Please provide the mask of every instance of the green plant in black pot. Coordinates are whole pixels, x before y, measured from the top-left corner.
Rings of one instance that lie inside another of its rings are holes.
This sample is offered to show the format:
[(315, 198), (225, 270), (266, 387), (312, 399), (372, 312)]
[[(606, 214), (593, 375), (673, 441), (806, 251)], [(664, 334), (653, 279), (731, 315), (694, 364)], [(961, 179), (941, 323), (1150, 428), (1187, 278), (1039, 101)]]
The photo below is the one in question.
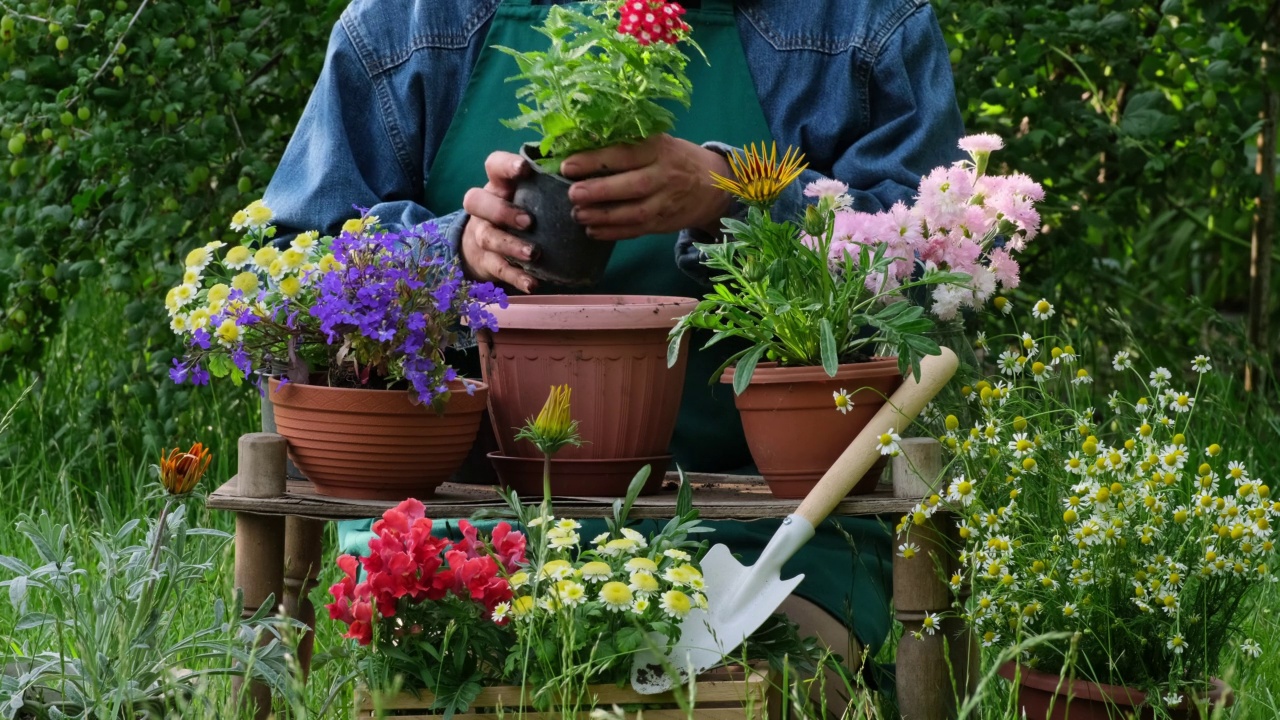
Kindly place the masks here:
[(534, 130), (543, 140), (523, 145), (520, 152), (534, 170), (517, 187), (513, 200), (536, 220), (529, 230), (514, 233), (539, 248), (536, 259), (523, 268), (536, 278), (560, 285), (577, 286), (593, 284), (603, 274), (614, 244), (591, 240), (571, 215), (573, 206), (567, 194), (571, 181), (559, 174), (560, 162), (574, 153), (623, 144), (632, 144), (672, 129), (675, 119), (670, 105), (689, 106), (692, 87), (685, 71), (688, 59), (679, 46), (682, 42), (699, 49), (689, 38), (690, 27), (680, 17), (686, 11), (678, 3), (661, 0), (605, 0), (576, 7), (558, 6), (551, 8), (544, 24), (537, 29), (551, 41), (546, 51), (521, 52), (501, 45), (497, 48), (516, 59), (520, 73), (510, 79), (524, 82), (517, 92), (520, 115), (503, 123), (514, 130)]

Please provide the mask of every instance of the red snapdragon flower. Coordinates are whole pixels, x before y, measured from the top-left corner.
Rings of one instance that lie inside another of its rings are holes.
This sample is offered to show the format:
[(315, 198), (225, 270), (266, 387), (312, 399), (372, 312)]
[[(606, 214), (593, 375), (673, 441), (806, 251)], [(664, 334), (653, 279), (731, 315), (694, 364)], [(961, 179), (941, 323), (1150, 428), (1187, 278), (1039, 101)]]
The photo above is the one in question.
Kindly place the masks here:
[(665, 0), (627, 0), (619, 9), (619, 19), (618, 32), (635, 37), (641, 45), (648, 45), (654, 42), (673, 44), (680, 40), (679, 33), (690, 31), (690, 26), (679, 18), (687, 11), (678, 3)]
[[(464, 538), (451, 547), (449, 541), (431, 536), (432, 523), (420, 501), (410, 499), (387, 511), (372, 527), (375, 537), (369, 541), (369, 555), (359, 559), (350, 555), (341, 555), (337, 561), (345, 576), (329, 588), (334, 601), (326, 606), (332, 619), (349, 625), (345, 636), (366, 645), (372, 642), (374, 617), (388, 618), (396, 615), (400, 599), (408, 597), (413, 603), (441, 600), (450, 593), (461, 599), (476, 602), (484, 607), (486, 617), (490, 617), (498, 603), (510, 601), (513, 595), (507, 576), (516, 571), (525, 560), (527, 538), (504, 521), (495, 527), (491, 545), (480, 539), (476, 528), (464, 519), (459, 522)], [(357, 582), (361, 566), (365, 574), (365, 581)]]

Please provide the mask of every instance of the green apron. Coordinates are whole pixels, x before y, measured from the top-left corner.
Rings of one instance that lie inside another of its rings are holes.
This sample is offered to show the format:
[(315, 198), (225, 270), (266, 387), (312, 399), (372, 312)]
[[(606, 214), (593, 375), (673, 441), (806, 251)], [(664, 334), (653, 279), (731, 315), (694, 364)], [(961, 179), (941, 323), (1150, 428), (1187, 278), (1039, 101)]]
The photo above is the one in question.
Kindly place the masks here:
[[(439, 215), (459, 209), (466, 190), (485, 185), (484, 160), (494, 150), (516, 151), (522, 143), (539, 139), (533, 134), (510, 130), (499, 121), (518, 114), (513, 85), (504, 80), (518, 72), (514, 60), (492, 47), (501, 45), (524, 51), (545, 48), (546, 38), (533, 29), (546, 18), (550, 5), (532, 5), (530, 0), (506, 0), (497, 10), (463, 96), (428, 173), (423, 204)], [(690, 9), (684, 18), (694, 29), (694, 35), (711, 64), (696, 56), (689, 61), (688, 74), (694, 88), (690, 109), (676, 107), (673, 135), (697, 143), (715, 140), (737, 147), (771, 138), (748, 68), (731, 3), (726, 0), (703, 0), (701, 9)], [(868, 519), (830, 520), (804, 551), (785, 567), (788, 574), (807, 574), (798, 592), (847, 622), (851, 615), (856, 634), (865, 645), (876, 647), (887, 634), (890, 543), (880, 521)], [(733, 350), (727, 342), (700, 352), (705, 336), (692, 336), (683, 399), (671, 451), (680, 466), (693, 471), (727, 472), (750, 464), (750, 459), (730, 386), (707, 381)], [(678, 269), (674, 261), (675, 234), (647, 236), (618, 242), (597, 293), (701, 297), (706, 290)], [(715, 541), (727, 543), (747, 561), (753, 561), (779, 524), (778, 519), (749, 522), (715, 522)], [(339, 535), (342, 551), (362, 554), (367, 547), (369, 521), (340, 522)], [(851, 536), (853, 545), (834, 527), (837, 523)], [(585, 531), (586, 538), (603, 529)]]

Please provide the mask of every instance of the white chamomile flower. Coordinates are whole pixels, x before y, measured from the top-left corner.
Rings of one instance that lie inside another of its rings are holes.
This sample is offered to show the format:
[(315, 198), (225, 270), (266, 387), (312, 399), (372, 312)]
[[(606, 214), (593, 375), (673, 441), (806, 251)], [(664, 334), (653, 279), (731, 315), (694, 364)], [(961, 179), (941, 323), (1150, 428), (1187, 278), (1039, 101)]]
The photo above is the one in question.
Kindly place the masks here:
[(974, 489), (972, 483), (961, 476), (952, 482), (948, 489), (947, 498), (951, 502), (960, 504), (966, 506), (971, 505), (974, 500)]
[(602, 545), (608, 542), (610, 538), (610, 532), (605, 532), (596, 536), (592, 539), (591, 543), (595, 545)]
[(1032, 314), (1035, 319), (1043, 321), (1047, 320), (1055, 314), (1054, 306), (1045, 299), (1042, 298), (1033, 305)]
[(1005, 375), (1015, 376), (1021, 373), (1023, 368), (1022, 355), (1011, 350), (1007, 350), (1001, 353), (997, 361), (1001, 373)]
[(982, 638), (982, 645), (985, 647), (992, 647), (999, 643), (1000, 637), (999, 633), (992, 631), (986, 631)]
[(1121, 350), (1114, 355), (1112, 360), (1113, 366), (1116, 371), (1122, 371), (1131, 368), (1133, 365), (1132, 357), (1129, 351)]
[(1169, 401), (1168, 408), (1173, 411), (1179, 413), (1185, 413), (1191, 410), (1195, 401), (1194, 397), (1185, 392), (1180, 393), (1171, 393), (1168, 395)]
[(901, 437), (895, 432), (895, 428), (890, 428), (887, 432), (881, 435), (878, 439), (878, 448), (882, 456), (895, 456), (899, 454)]
[(1192, 367), (1194, 371), (1200, 374), (1204, 374), (1212, 370), (1211, 362), (1209, 357), (1204, 355), (1197, 355), (1192, 362)]
[(1078, 611), (1077, 604), (1068, 602), (1064, 604), (1063, 608), (1062, 613), (1065, 617), (1072, 617), (1076, 615)]
[(632, 541), (637, 549), (644, 549), (648, 547), (647, 540), (643, 534), (631, 528), (624, 528), (620, 531), (624, 538)]
[(581, 527), (580, 523), (572, 519), (566, 518), (556, 521), (556, 528), (561, 530), (568, 531), (576, 530)]
[(1172, 377), (1171, 371), (1163, 367), (1158, 367), (1149, 374), (1149, 380), (1154, 387), (1158, 388), (1162, 387), (1170, 381)]
[(300, 251), (307, 253), (316, 247), (319, 235), (315, 230), (298, 234), (291, 242), (291, 247)]
[(842, 388), (838, 391), (833, 392), (833, 398), (836, 409), (842, 414), (847, 414), (854, 404), (847, 390)]
[(910, 559), (914, 557), (919, 551), (919, 547), (915, 544), (907, 541), (906, 543), (900, 544), (898, 548), (898, 555), (903, 558)]
[(1148, 398), (1142, 397), (1135, 403), (1134, 410), (1140, 414), (1146, 414), (1151, 408)]
[(1185, 638), (1180, 634), (1176, 634), (1167, 641), (1167, 648), (1179, 655), (1183, 653), (1186, 643)]
[(987, 339), (985, 331), (979, 331), (976, 336), (974, 343), (975, 348), (980, 349), (987, 349)]
[(668, 549), (663, 552), (663, 555), (674, 560), (682, 562), (687, 562), (692, 558), (687, 552), (674, 548), (672, 549)]
[(495, 623), (501, 623), (509, 617), (511, 606), (509, 602), (500, 602), (494, 606), (491, 617)]
[(1093, 382), (1093, 378), (1085, 368), (1079, 368), (1076, 372), (1074, 378), (1070, 381), (1074, 385), (1079, 385), (1090, 384)]
[(1163, 701), (1170, 707), (1174, 707), (1183, 703), (1183, 696), (1174, 692), (1169, 692), (1162, 697)]
[(1251, 639), (1247, 639), (1240, 645), (1240, 649), (1243, 654), (1255, 659), (1261, 656), (1262, 652), (1262, 648), (1259, 643)]
[(926, 611), (924, 618), (921, 622), (922, 630), (929, 635), (934, 635), (940, 627), (940, 621), (937, 615)]

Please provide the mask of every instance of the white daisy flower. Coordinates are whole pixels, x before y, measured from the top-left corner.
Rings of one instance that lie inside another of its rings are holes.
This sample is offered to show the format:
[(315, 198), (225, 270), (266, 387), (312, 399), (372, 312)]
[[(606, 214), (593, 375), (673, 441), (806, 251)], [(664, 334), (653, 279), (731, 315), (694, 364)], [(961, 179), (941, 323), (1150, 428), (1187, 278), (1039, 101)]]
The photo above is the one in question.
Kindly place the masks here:
[(1172, 377), (1171, 371), (1163, 367), (1158, 367), (1149, 374), (1149, 380), (1154, 387), (1158, 388), (1162, 387), (1170, 381)]
[(833, 392), (833, 398), (836, 409), (842, 414), (847, 414), (854, 404), (847, 390), (842, 388), (838, 391)]
[(1263, 650), (1259, 643), (1251, 639), (1246, 639), (1240, 646), (1241, 652), (1250, 657), (1255, 659), (1261, 656)]
[(1047, 320), (1055, 314), (1054, 306), (1045, 299), (1042, 298), (1032, 306), (1032, 314), (1035, 319), (1043, 321)]
[(899, 454), (901, 437), (895, 432), (895, 428), (890, 428), (889, 431), (881, 435), (878, 439), (878, 448), (882, 456), (895, 456)]
[(1127, 370), (1133, 366), (1133, 362), (1130, 352), (1125, 350), (1120, 350), (1113, 357), (1113, 368), (1117, 371)]
[(1192, 367), (1194, 371), (1200, 374), (1206, 373), (1212, 370), (1210, 358), (1204, 355), (1197, 355), (1192, 362)]

